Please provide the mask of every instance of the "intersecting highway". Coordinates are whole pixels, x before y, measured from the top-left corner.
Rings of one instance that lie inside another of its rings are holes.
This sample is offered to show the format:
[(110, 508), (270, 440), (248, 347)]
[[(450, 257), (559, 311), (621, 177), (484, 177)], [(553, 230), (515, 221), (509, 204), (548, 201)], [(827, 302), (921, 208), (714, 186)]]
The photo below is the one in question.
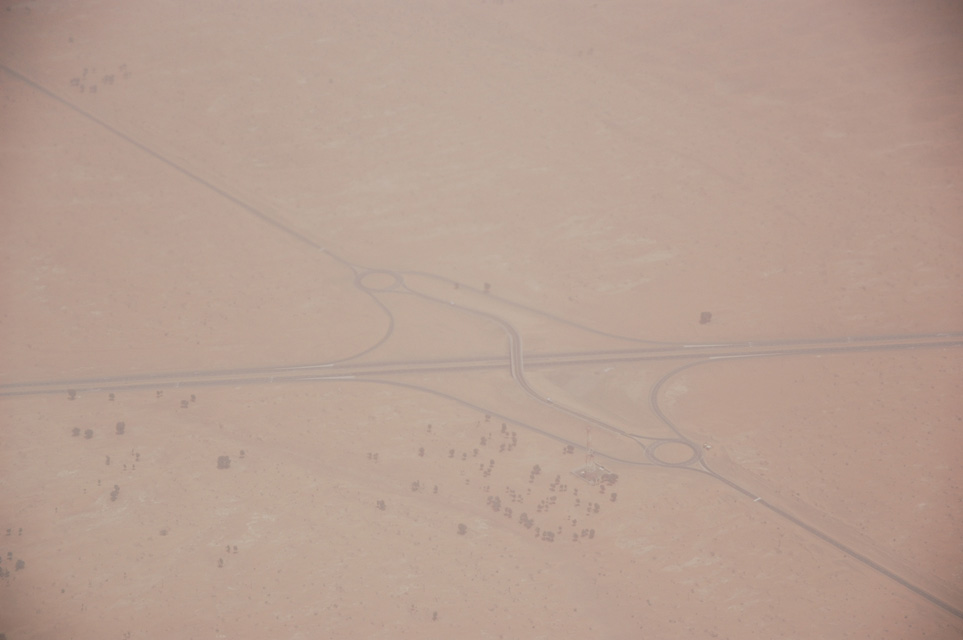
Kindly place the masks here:
[[(750, 358), (794, 357), (893, 350), (954, 349), (963, 346), (963, 332), (877, 336), (685, 344), (661, 342), (608, 334), (463, 285), (458, 302), (441, 298), (409, 282), (430, 280), (447, 285), (460, 284), (433, 274), (372, 269), (353, 264), (276, 217), (260, 211), (228, 187), (221, 186), (175, 162), (147, 144), (94, 115), (8, 66), (0, 64), (2, 71), (96, 125), (102, 131), (125, 142), (193, 182), (217, 194), (280, 233), (284, 233), (321, 252), (350, 270), (356, 287), (365, 294), (388, 320), (386, 333), (358, 354), (334, 362), (279, 364), (265, 367), (165, 372), (83, 378), (24, 381), (0, 385), (0, 397), (113, 391), (185, 387), (344, 382), (349, 381), (392, 385), (433, 394), (485, 412), (549, 438), (583, 449), (583, 444), (569, 440), (544, 425), (529, 424), (513, 416), (499, 414), (496, 406), (484, 407), (444, 391), (404, 380), (414, 374), (502, 370), (532, 400), (598, 428), (629, 439), (645, 453), (641, 459), (628, 459), (604, 452), (596, 453), (627, 465), (668, 467), (708, 475), (724, 484), (956, 617), (963, 619), (963, 610), (886, 565), (870, 551), (863, 552), (710, 468), (700, 445), (686, 436), (660, 407), (660, 391), (672, 377), (690, 368), (713, 362)], [(651, 361), (680, 362), (650, 388), (650, 410), (673, 433), (669, 438), (633, 433), (544, 396), (526, 380), (526, 370), (610, 363), (637, 363)], [(433, 305), (442, 305), (493, 323), (503, 329), (509, 345), (503, 355), (441, 359), (374, 361), (365, 359), (390, 340), (396, 323), (391, 311), (391, 296), (412, 296), (423, 301), (429, 314)], [(534, 353), (524, 351), (522, 334), (499, 309), (506, 305), (521, 313), (532, 314), (584, 331), (624, 341), (634, 346), (622, 349)], [(665, 460), (658, 450), (668, 444), (689, 449), (691, 456), (681, 461)], [(371, 284), (388, 281), (386, 287)]]

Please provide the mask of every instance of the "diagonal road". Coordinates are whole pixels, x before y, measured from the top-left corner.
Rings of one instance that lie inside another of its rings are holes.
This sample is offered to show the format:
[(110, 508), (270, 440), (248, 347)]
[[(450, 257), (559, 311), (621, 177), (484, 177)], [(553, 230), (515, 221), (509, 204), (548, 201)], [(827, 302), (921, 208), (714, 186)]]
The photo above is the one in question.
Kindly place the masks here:
[[(581, 330), (648, 346), (615, 350), (524, 354), (521, 334), (509, 320), (485, 309), (446, 301), (461, 311), (489, 319), (503, 329), (508, 339), (507, 355), (454, 359), (357, 362), (360, 357), (374, 352), (391, 338), (395, 322), (389, 306), (382, 299), (385, 295), (398, 293), (417, 296), (430, 303), (442, 304), (447, 302), (411, 288), (405, 282), (405, 273), (368, 269), (350, 263), (283, 221), (256, 208), (234, 192), (168, 158), (164, 154), (8, 66), (0, 63), (0, 70), (89, 121), (104, 132), (119, 139), (179, 173), (184, 178), (212, 191), (280, 233), (293, 237), (311, 249), (322, 252), (354, 273), (356, 287), (365, 292), (390, 320), (384, 336), (359, 353), (338, 362), (283, 365), (255, 368), (151, 373), (90, 378), (25, 381), (0, 385), (0, 397), (66, 393), (70, 390), (88, 392), (166, 387), (352, 381), (394, 385), (442, 396), (462, 404), (499, 414), (438, 390), (404, 382), (404, 376), (417, 373), (507, 369), (512, 380), (533, 400), (632, 440), (644, 448), (647, 461), (620, 460), (625, 464), (674, 467), (709, 475), (818, 538), (961, 620), (963, 611), (880, 562), (711, 469), (692, 442), (675, 426), (659, 405), (659, 391), (671, 377), (692, 366), (742, 358), (766, 358), (892, 350), (957, 348), (963, 345), (963, 333), (940, 333), (915, 335), (863, 336), (829, 339), (736, 342), (717, 344), (674, 344), (608, 334), (492, 295), (491, 299)], [(683, 362), (660, 379), (651, 389), (650, 406), (655, 414), (677, 437), (669, 439), (645, 439), (542, 396), (525, 378), (525, 368), (573, 366), (600, 363), (663, 361)], [(696, 453), (683, 464), (664, 462), (656, 452), (661, 443), (683, 443)], [(391, 291), (366, 288), (363, 275), (376, 272), (394, 275)], [(504, 416), (499, 417), (553, 439), (568, 442), (551, 431)], [(408, 273), (450, 283), (454, 282), (436, 275)]]

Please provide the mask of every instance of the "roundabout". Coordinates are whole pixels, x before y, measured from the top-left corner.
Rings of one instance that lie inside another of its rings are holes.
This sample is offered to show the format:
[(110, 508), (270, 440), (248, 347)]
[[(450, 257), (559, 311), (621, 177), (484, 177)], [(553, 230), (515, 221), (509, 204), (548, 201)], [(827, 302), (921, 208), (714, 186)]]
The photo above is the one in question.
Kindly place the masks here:
[(677, 467), (684, 467), (696, 463), (701, 460), (702, 454), (698, 446), (686, 440), (678, 439), (668, 439), (657, 441), (648, 445), (643, 445), (647, 457), (654, 463), (662, 466)]
[(355, 279), (355, 282), (358, 287), (369, 292), (383, 292), (403, 289), (404, 285), (403, 279), (401, 275), (391, 271), (381, 270), (371, 270), (358, 274)]

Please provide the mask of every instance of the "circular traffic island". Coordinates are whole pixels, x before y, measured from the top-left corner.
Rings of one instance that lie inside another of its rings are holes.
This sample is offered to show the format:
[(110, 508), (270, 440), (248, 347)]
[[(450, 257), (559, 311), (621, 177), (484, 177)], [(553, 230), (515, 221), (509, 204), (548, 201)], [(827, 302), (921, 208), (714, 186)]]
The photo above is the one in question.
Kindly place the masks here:
[(401, 286), (403, 282), (400, 275), (390, 271), (370, 271), (360, 274), (356, 277), (356, 284), (361, 288), (373, 292), (384, 291), (388, 291)]
[(702, 454), (698, 446), (685, 440), (662, 440), (645, 447), (646, 456), (654, 463), (665, 466), (687, 466), (700, 460)]

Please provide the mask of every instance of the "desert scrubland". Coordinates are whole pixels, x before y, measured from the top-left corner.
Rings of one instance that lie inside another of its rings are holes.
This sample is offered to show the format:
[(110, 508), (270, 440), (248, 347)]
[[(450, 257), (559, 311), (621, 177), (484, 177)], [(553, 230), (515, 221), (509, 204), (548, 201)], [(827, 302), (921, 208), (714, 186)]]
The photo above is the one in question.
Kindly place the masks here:
[(1, 2), (0, 19), (0, 633), (7, 638), (958, 638), (963, 630), (963, 297), (962, 9), (954, 2), (530, 2), (171, 2)]

